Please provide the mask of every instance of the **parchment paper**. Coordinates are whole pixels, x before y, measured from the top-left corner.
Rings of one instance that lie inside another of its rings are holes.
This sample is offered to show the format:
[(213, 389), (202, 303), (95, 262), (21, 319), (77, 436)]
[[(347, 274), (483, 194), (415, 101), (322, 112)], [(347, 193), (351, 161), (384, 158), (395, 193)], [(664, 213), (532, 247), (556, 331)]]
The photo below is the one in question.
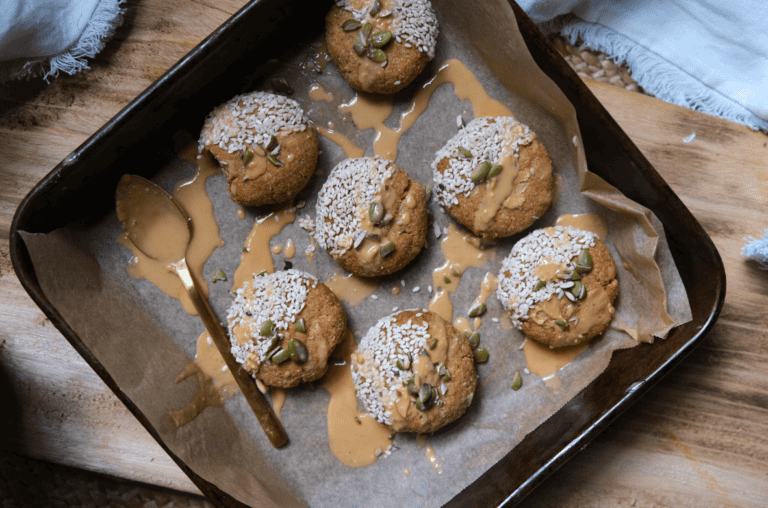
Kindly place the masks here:
[[(553, 225), (558, 215), (594, 212), (605, 218), (609, 229), (608, 245), (617, 263), (620, 291), (613, 328), (592, 342), (585, 352), (546, 383), (535, 375), (524, 375), (524, 388), (517, 392), (508, 389), (515, 372), (526, 368), (520, 332), (503, 329), (490, 318), (501, 316), (502, 308), (491, 296), (481, 330), (483, 345), (492, 353), (489, 363), (479, 366), (478, 389), (471, 408), (462, 418), (429, 437), (444, 472), (438, 476), (411, 435), (396, 436), (397, 451), (368, 467), (352, 469), (338, 462), (328, 448), (326, 411), (329, 395), (323, 390), (306, 385), (290, 391), (281, 418), (292, 442), (278, 451), (269, 445), (241, 394), (229, 400), (223, 408), (208, 408), (194, 421), (174, 431), (166, 425), (168, 413), (186, 406), (198, 389), (194, 379), (176, 385), (173, 381), (195, 354), (195, 344), (203, 324), (147, 281), (132, 280), (124, 270), (132, 254), (114, 242), (122, 230), (114, 212), (87, 226), (76, 225), (47, 234), (23, 234), (42, 287), (50, 301), (162, 435), (163, 440), (193, 471), (243, 502), (255, 506), (441, 506), (491, 466), (605, 369), (614, 350), (638, 344), (632, 337), (646, 341), (665, 336), (672, 327), (691, 319), (685, 290), (666, 243), (661, 223), (654, 215), (587, 171), (573, 106), (533, 62), (518, 31), (511, 8), (502, 0), (486, 0), (481, 6), (454, 0), (433, 1), (441, 26), (437, 56), (415, 83), (395, 97), (395, 110), (386, 124), (394, 128), (416, 89), (434, 74), (442, 61), (456, 57), (474, 72), (490, 96), (504, 103), (537, 134), (551, 154), (556, 174), (563, 179), (563, 193), (556, 205), (533, 225), (537, 228)], [(425, 290), (432, 282), (432, 270), (444, 262), (437, 238), (429, 232), (426, 249), (403, 271), (381, 279), (377, 300), (368, 299), (356, 307), (345, 305), (356, 338), (393, 309), (426, 308), (432, 295)], [(400, 141), (397, 163), (425, 185), (431, 185), (431, 163), (437, 150), (456, 133), (456, 116), (472, 119), (471, 105), (458, 101), (450, 84), (436, 90), (428, 109)], [(273, 75), (289, 78), (296, 92), (292, 97), (301, 103), (316, 124), (329, 122), (372, 154), (373, 131), (358, 133), (350, 121), (339, 117), (336, 107), (355, 95), (330, 64), (322, 74), (296, 73), (297, 65), (313, 51), (309, 47), (305, 53), (290, 56)], [(247, 210), (247, 219), (239, 220), (222, 176), (210, 177), (206, 186), (226, 245), (214, 252), (203, 270), (206, 281), (220, 268), (232, 279), (245, 239), (255, 218), (266, 210)], [(496, 254), (485, 267), (468, 269), (452, 298), (455, 318), (466, 314), (487, 271), (494, 274), (520, 234), (492, 246)], [(318, 252), (311, 263), (303, 254), (310, 238), (295, 222), (273, 239), (273, 245), (291, 239), (297, 244), (293, 265), (326, 281), (334, 272), (343, 273), (324, 252)], [(319, 174), (299, 197), (308, 204), (298, 215), (313, 217), (315, 197), (330, 170), (345, 156), (334, 143), (322, 138)], [(192, 175), (193, 167), (180, 159), (158, 170), (154, 180), (170, 191), (175, 183)], [(211, 284), (210, 303), (222, 319), (230, 303), (230, 283)], [(334, 94), (334, 103), (311, 101), (306, 90), (315, 82)], [(442, 227), (453, 222), (433, 199), (429, 206), (435, 222)], [(402, 280), (406, 283), (397, 297), (389, 291)], [(277, 269), (284, 268), (283, 255), (274, 256)], [(211, 97), (211, 107), (230, 98)], [(269, 79), (255, 89), (268, 89)], [(623, 268), (626, 261), (636, 276)]]

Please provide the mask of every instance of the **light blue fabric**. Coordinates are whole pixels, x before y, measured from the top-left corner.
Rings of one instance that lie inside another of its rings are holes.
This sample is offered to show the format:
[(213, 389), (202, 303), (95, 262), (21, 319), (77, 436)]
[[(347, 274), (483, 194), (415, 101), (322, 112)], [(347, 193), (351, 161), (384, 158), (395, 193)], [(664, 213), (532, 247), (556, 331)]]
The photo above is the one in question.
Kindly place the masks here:
[(16, 78), (40, 75), (45, 77), (56, 76), (60, 70), (71, 74), (87, 67), (86, 58), (95, 56), (103, 47), (105, 41), (122, 21), (123, 10), (118, 6), (125, 0), (0, 0), (0, 81)]
[(768, 230), (766, 230), (764, 238), (762, 239), (747, 238), (750, 242), (749, 244), (742, 248), (742, 255), (743, 255), (759, 263), (763, 269), (768, 270)]
[(519, 4), (546, 33), (559, 32), (574, 42), (580, 37), (589, 46), (604, 52), (618, 61), (626, 61), (636, 81), (649, 92), (664, 100), (733, 120), (768, 133), (768, 0), (735, 0), (731, 1), (679, 0), (518, 0)]

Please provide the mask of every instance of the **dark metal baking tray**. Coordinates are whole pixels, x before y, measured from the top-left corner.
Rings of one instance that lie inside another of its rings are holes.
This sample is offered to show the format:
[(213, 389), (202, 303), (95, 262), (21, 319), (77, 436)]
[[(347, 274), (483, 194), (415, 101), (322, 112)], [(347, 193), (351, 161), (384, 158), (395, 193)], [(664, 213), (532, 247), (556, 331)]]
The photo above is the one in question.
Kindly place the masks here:
[[(543, 71), (556, 83), (575, 106), (590, 170), (621, 190), (627, 196), (652, 210), (664, 225), (666, 236), (689, 298), (694, 319), (672, 331), (667, 339), (615, 352), (604, 372), (464, 491), (458, 494), (447, 506), (512, 506), (530, 492), (536, 485), (573, 456), (697, 346), (714, 325), (723, 304), (726, 286), (724, 267), (715, 246), (695, 218), (550, 43), (517, 5), (511, 2), (528, 49)], [(278, 48), (289, 32), (297, 47), (306, 41), (296, 34), (314, 36), (324, 29), (322, 21), (331, 2), (256, 0), (241, 9), (57, 166), (26, 195), (15, 214), (10, 233), (10, 250), (14, 269), (25, 290), (58, 329), (180, 467), (215, 505), (230, 507), (243, 505), (194, 473), (162, 443), (157, 432), (43, 294), (19, 231), (46, 233), (73, 222), (103, 215), (114, 206), (113, 189), (124, 172), (152, 173), (152, 165), (142, 164), (151, 154), (165, 151), (167, 142), (183, 125), (196, 125), (208, 112), (210, 104), (199, 97), (228, 98), (242, 91), (256, 78), (250, 74), (255, 67), (279, 54), (271, 54), (263, 48)]]

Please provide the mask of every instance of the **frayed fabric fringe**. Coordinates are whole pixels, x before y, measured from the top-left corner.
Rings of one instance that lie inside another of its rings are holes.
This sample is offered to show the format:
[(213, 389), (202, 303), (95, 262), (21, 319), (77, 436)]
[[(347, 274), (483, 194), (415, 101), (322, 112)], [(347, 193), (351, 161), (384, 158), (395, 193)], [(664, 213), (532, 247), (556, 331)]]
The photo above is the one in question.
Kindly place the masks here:
[(56, 78), (60, 71), (72, 75), (83, 70), (89, 69), (87, 58), (92, 58), (102, 50), (106, 42), (114, 33), (115, 29), (122, 24), (124, 11), (120, 6), (126, 0), (102, 0), (97, 6), (91, 19), (78, 39), (70, 48), (59, 54), (30, 61), (26, 59), (18, 59), (0, 63), (0, 82), (12, 79), (20, 79), (41, 76), (47, 81), (51, 78)]
[(574, 15), (564, 15), (538, 26), (546, 34), (559, 33), (575, 44), (579, 37), (590, 47), (606, 53), (617, 63), (626, 62), (632, 73), (633, 78), (646, 90), (662, 100), (731, 120), (746, 125), (750, 128), (768, 133), (768, 121), (759, 117), (735, 101), (697, 80), (678, 67), (661, 57), (637, 44), (630, 39), (602, 25), (582, 21)]
[(763, 269), (768, 270), (768, 230), (766, 230), (764, 238), (759, 240), (751, 237), (746, 239), (752, 243), (750, 243), (742, 248), (742, 255), (743, 255), (759, 263)]

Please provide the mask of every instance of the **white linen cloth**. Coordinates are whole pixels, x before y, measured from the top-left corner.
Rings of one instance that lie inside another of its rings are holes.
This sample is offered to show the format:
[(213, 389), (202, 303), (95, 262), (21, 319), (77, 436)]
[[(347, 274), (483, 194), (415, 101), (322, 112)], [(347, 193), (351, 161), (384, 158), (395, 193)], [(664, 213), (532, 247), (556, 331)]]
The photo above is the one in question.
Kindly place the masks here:
[(575, 43), (580, 36), (586, 45), (606, 53), (618, 62), (626, 61), (635, 80), (647, 91), (663, 100), (722, 117), (768, 132), (768, 0), (517, 0), (520, 5), (545, 33), (559, 32)]
[(123, 9), (119, 7), (125, 0), (0, 0), (0, 82), (10, 79), (35, 76), (56, 77), (60, 71), (71, 74), (88, 68), (86, 58), (95, 56), (103, 47), (105, 42), (122, 22)]

